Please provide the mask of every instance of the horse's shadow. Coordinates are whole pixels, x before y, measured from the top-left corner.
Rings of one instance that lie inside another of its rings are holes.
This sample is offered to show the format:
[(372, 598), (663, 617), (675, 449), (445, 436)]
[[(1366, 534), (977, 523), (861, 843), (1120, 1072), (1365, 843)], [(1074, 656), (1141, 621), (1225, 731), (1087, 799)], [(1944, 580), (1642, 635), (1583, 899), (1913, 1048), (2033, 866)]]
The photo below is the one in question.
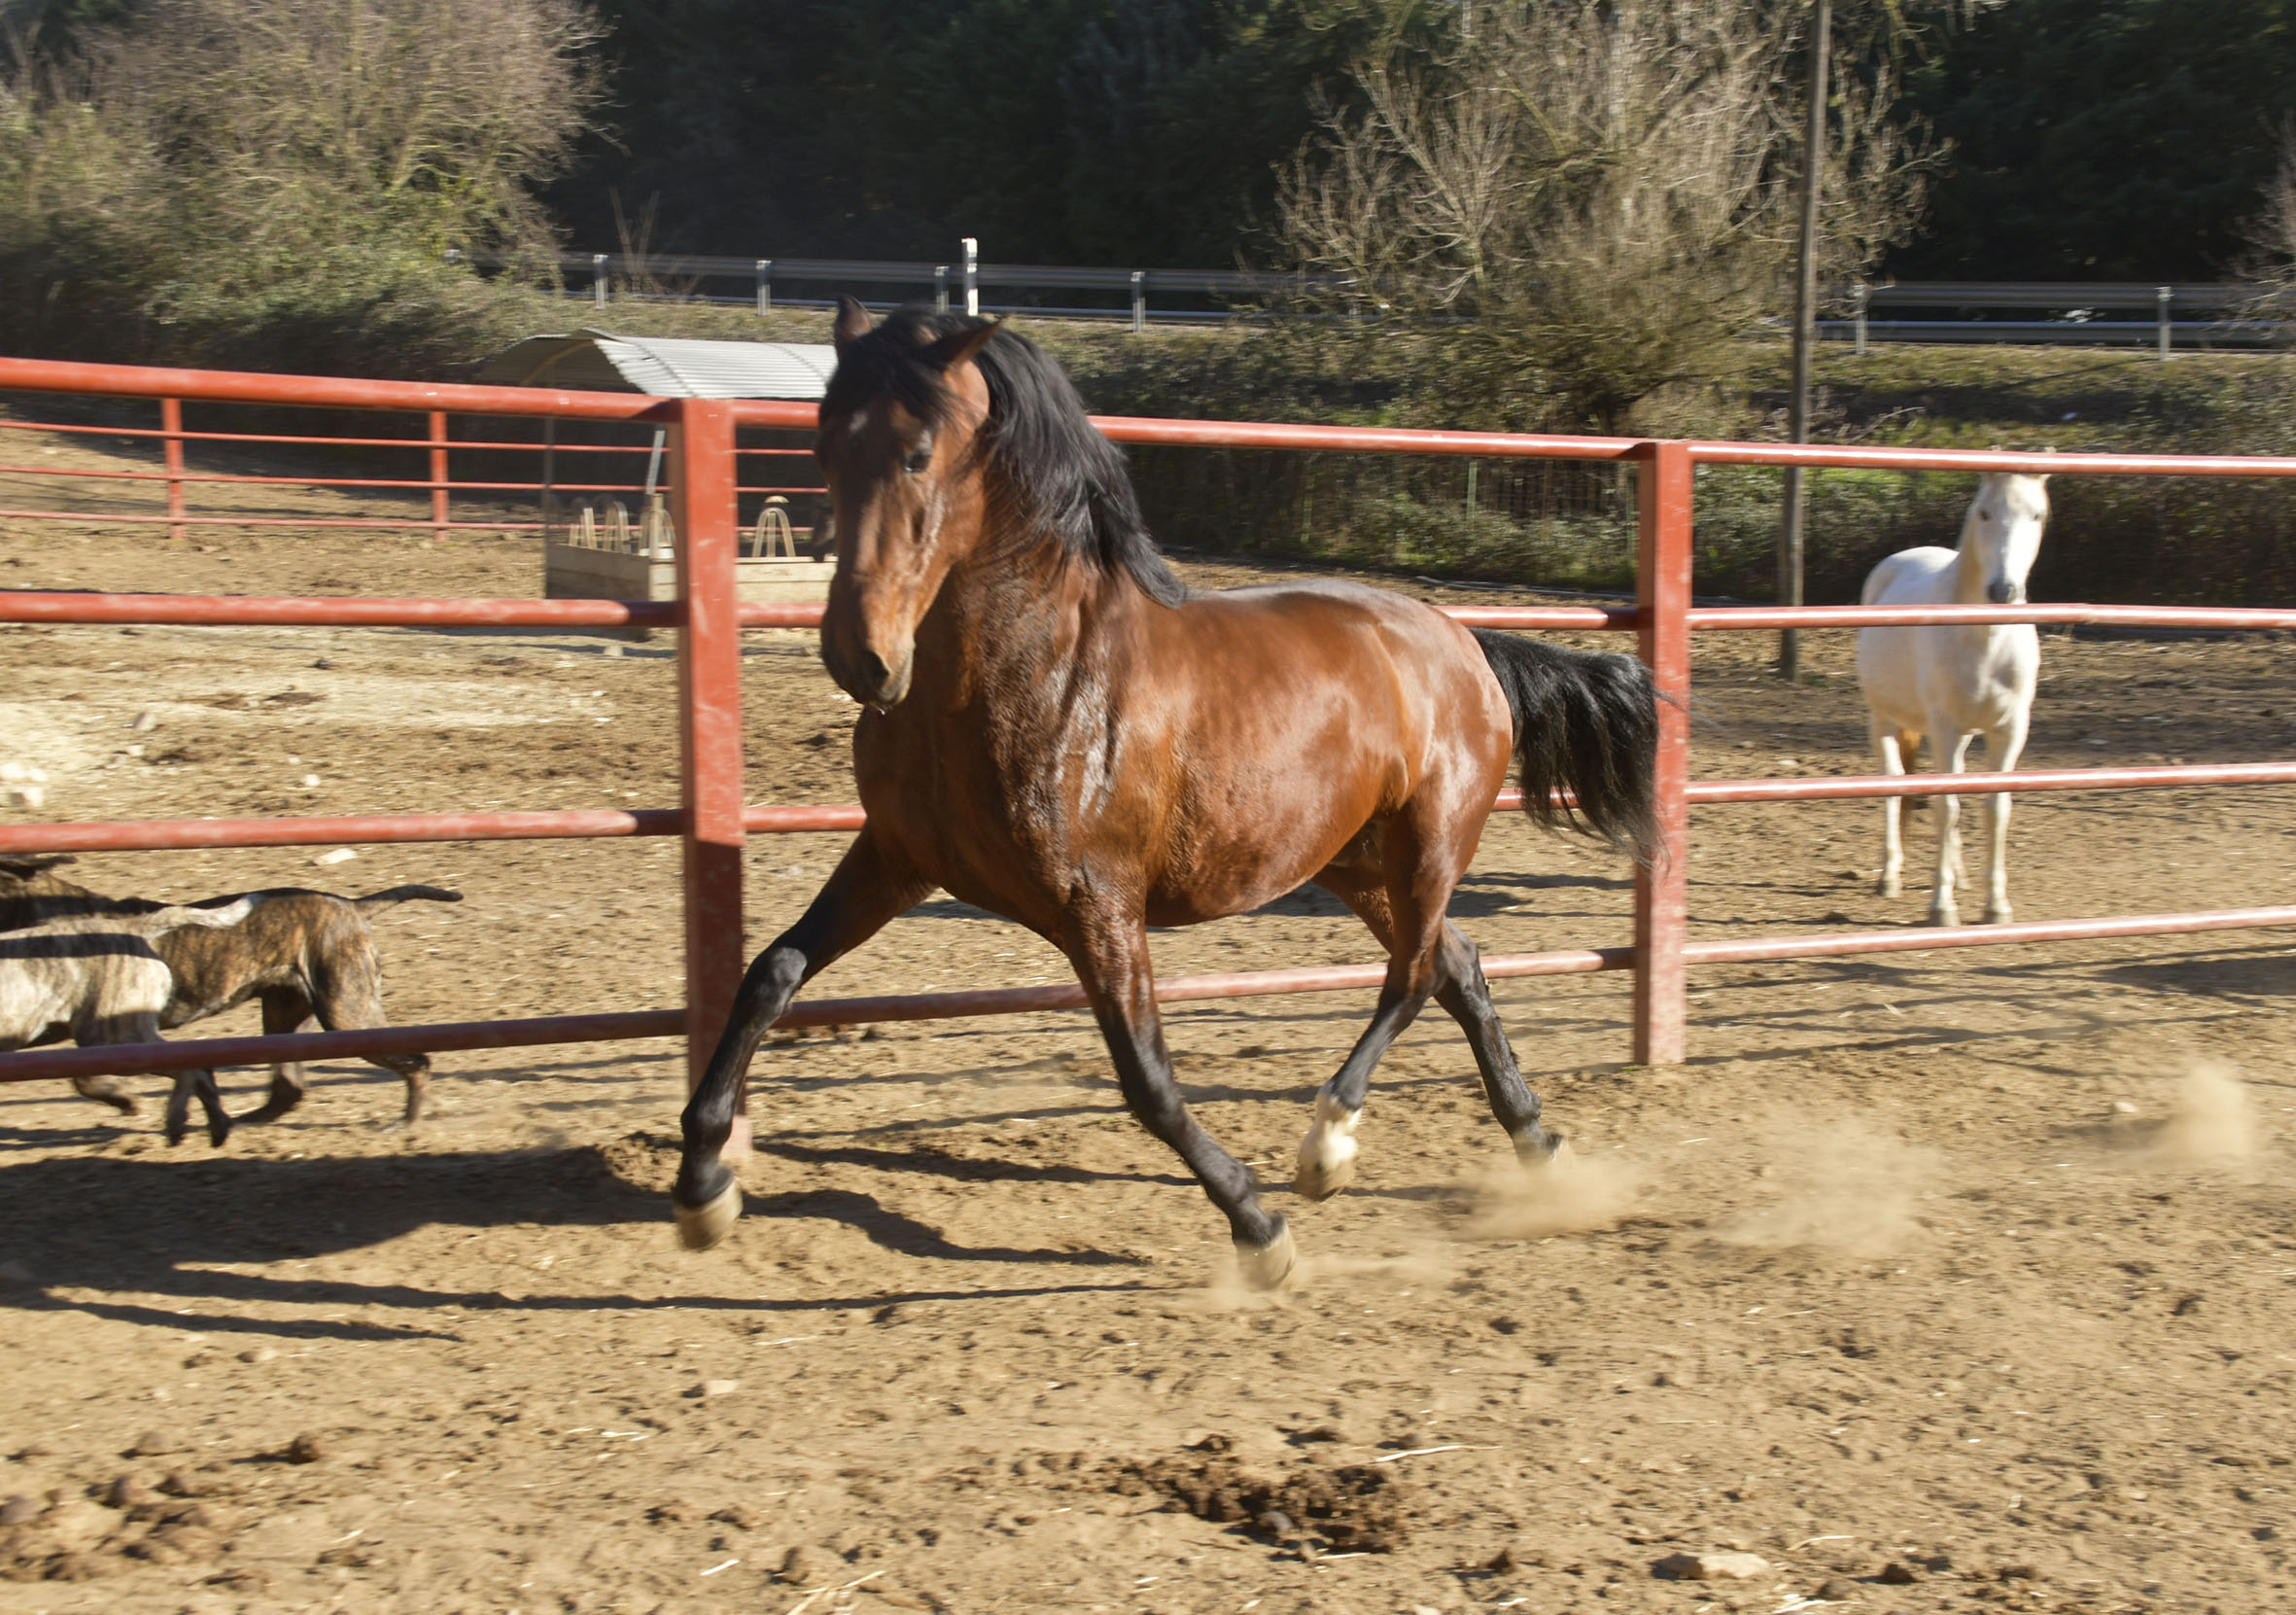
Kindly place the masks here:
[[(469, 1288), (302, 1276), (275, 1264), (372, 1249), (429, 1227), (629, 1229), (637, 1238), (658, 1233), (665, 1269), (678, 1259), (669, 1248), (666, 1196), (618, 1176), (596, 1147), (289, 1160), (236, 1157), (187, 1160), (141, 1156), (63, 1157), (17, 1163), (0, 1173), (0, 1201), (13, 1271), (0, 1281), (0, 1311), (72, 1311), (180, 1329), (353, 1340), (452, 1337), (454, 1326), (435, 1317), (440, 1308), (581, 1311), (603, 1307), (774, 1307), (780, 1304), (704, 1296), (662, 1299)], [(969, 1246), (860, 1191), (794, 1188), (750, 1198), (751, 1216), (835, 1220), (883, 1248), (930, 1260), (1087, 1267), (1130, 1266), (1132, 1258), (1098, 1250)], [(404, 1309), (408, 1321), (277, 1317), (262, 1315), (279, 1306)]]
[(2104, 967), (2094, 973), (2103, 979), (2154, 992), (2169, 992), (2210, 997), (2285, 999), (2296, 995), (2296, 957), (2277, 952), (2272, 954), (2175, 960)]

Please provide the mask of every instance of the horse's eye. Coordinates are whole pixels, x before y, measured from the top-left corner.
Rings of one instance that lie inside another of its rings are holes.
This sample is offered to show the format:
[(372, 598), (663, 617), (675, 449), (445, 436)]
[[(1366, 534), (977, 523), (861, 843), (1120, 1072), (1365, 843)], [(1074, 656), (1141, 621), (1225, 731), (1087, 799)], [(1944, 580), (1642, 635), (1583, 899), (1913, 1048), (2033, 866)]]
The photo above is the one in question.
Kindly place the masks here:
[(929, 468), (932, 458), (932, 446), (929, 440), (906, 452), (900, 463), (904, 472), (911, 474), (921, 474)]

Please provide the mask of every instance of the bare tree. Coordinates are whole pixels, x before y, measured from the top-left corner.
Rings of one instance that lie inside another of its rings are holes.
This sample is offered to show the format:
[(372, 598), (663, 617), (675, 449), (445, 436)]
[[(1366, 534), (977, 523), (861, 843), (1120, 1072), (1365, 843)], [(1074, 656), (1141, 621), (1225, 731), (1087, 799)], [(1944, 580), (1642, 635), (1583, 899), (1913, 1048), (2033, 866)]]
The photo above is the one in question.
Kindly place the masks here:
[[(1788, 258), (1799, 140), (1795, 133), (1797, 23), (1761, 0), (1461, 0), (1450, 32), (1432, 49), (1359, 63), (1349, 105), (1332, 108), (1282, 178), (1278, 228), (1291, 257), (1329, 277), (1347, 311), (1452, 319), (1450, 391), (1511, 415), (1534, 390), (1558, 399), (1571, 418), (1617, 431), (1637, 402), (1670, 383), (1706, 378), (1728, 367), (1734, 341), (1775, 306)], [(1832, 270), (1862, 268), (1909, 227), (1921, 200), (1921, 154), (1889, 118), (1896, 87), (1886, 70), (1841, 95), (1822, 229)]]
[(531, 188), (564, 163), (599, 99), (584, 54), (601, 28), (578, 0), (148, 0), (128, 23), (98, 33), (89, 50), (110, 115), (128, 121), (180, 174), (187, 199), (246, 246), (355, 232), (415, 232), (426, 250), (482, 242), (519, 244), (548, 233)]
[(2265, 188), (2262, 207), (2246, 228), (2248, 252), (2234, 267), (2234, 271), (2264, 288), (2253, 314), (2257, 317), (2287, 319), (2296, 303), (2296, 120), (2281, 128), (2279, 160), (2275, 175)]

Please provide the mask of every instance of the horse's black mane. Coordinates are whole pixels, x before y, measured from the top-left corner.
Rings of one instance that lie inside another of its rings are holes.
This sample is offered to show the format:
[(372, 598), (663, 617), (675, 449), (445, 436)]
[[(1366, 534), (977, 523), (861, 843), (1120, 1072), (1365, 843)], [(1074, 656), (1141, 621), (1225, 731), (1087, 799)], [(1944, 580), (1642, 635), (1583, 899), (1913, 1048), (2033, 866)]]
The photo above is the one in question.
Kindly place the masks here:
[[(1050, 531), (1070, 556), (1112, 574), (1121, 570), (1161, 605), (1178, 606), (1187, 588), (1171, 571), (1145, 525), (1123, 455), (1089, 420), (1082, 400), (1062, 369), (1026, 338), (1004, 327), (995, 332), (974, 357), (990, 394), (990, 415), (974, 445), (993, 491), (1013, 501), (1022, 519)], [(906, 307), (843, 348), (822, 406), (824, 415), (853, 410), (872, 398), (888, 397), (926, 422), (939, 426), (948, 413), (949, 396), (926, 347), (943, 337), (984, 327), (985, 320)]]

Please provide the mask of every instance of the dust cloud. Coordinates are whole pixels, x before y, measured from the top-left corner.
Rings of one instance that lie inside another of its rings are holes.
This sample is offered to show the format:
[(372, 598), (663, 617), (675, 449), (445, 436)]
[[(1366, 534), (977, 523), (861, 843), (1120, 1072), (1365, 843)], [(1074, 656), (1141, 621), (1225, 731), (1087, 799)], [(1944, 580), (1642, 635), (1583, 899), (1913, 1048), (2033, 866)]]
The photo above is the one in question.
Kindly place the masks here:
[(2219, 1061), (2197, 1062), (2180, 1084), (2172, 1112), (2153, 1146), (2159, 1157), (2174, 1164), (2203, 1166), (2247, 1160), (2256, 1148), (2256, 1120), (2248, 1091), (2233, 1068)]
[(1527, 1168), (1512, 1163), (1495, 1169), (1477, 1182), (1475, 1210), (1464, 1231), (1466, 1238), (1511, 1240), (1542, 1238), (1561, 1233), (1594, 1231), (1615, 1226), (1632, 1208), (1645, 1178), (1641, 1167), (1615, 1154), (1581, 1156), (1566, 1142), (1543, 1167)]
[(1856, 1116), (1824, 1120), (1785, 1118), (1768, 1129), (1772, 1175), (1785, 1191), (1774, 1203), (1740, 1212), (1717, 1226), (1716, 1236), (1727, 1244), (1751, 1246), (1819, 1248), (1864, 1255), (1879, 1254), (1898, 1247), (1913, 1231), (1917, 1197), (1922, 1187), (1938, 1175), (1942, 1159), (1932, 1150), (1910, 1145), (1894, 1133)]

